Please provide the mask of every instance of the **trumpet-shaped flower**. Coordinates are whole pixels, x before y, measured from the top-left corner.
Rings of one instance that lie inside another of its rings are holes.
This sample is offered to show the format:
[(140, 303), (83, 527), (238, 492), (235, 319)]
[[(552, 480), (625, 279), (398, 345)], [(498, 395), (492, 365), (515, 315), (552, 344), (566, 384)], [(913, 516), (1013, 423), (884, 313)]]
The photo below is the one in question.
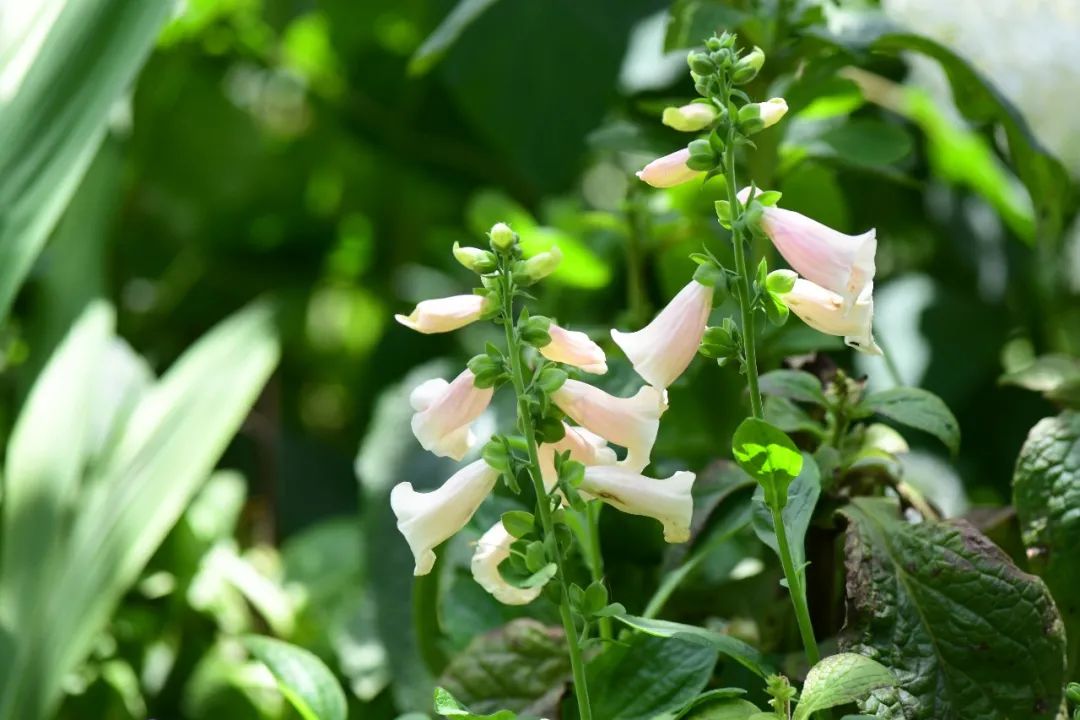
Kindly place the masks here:
[(510, 554), (510, 547), (516, 539), (507, 532), (501, 520), (487, 531), (478, 541), (471, 563), (472, 574), (476, 582), (500, 602), (509, 605), (524, 605), (530, 603), (537, 598), (543, 589), (542, 585), (530, 588), (522, 588), (516, 587), (505, 580), (499, 571), (499, 566)]
[(538, 448), (539, 464), (545, 487), (550, 491), (557, 482), (558, 477), (554, 461), (555, 454), (569, 451), (569, 458), (586, 466), (615, 464), (617, 460), (615, 453), (603, 438), (582, 427), (576, 427), (563, 423), (565, 434), (563, 438), (556, 442), (543, 444)]
[(867, 286), (852, 306), (845, 310), (842, 296), (805, 279), (798, 278), (791, 291), (780, 296), (789, 309), (801, 318), (806, 324), (823, 333), (843, 337), (846, 344), (864, 353), (878, 355), (883, 354), (872, 337), (873, 304), (872, 284)]
[(690, 156), (690, 152), (686, 147), (674, 152), (656, 159), (649, 163), (640, 171), (636, 173), (637, 177), (652, 187), (661, 188), (671, 187), (691, 181), (705, 174), (691, 169), (686, 164)]
[(691, 280), (645, 328), (633, 333), (623, 333), (616, 330), (611, 330), (611, 336), (631, 361), (636, 372), (652, 386), (663, 389), (668, 387), (685, 370), (696, 355), (704, 333), (712, 306), (713, 288)]
[(652, 447), (658, 431), (660, 417), (667, 408), (665, 392), (648, 385), (641, 388), (635, 396), (628, 398), (618, 398), (588, 384), (574, 380), (567, 380), (551, 397), (558, 407), (578, 424), (607, 440), (627, 449), (627, 455), (621, 465), (638, 472), (649, 464)]
[(459, 295), (450, 297), (421, 301), (409, 315), (396, 314), (395, 318), (399, 323), (424, 334), (448, 332), (461, 328), (479, 319), (487, 308), (488, 299), (481, 295)]
[[(872, 283), (875, 275), (876, 231), (872, 229), (863, 234), (854, 236), (841, 233), (799, 213), (777, 207), (763, 207), (761, 227), (782, 256), (800, 276), (842, 297), (846, 312)], [(748, 188), (740, 192), (739, 197), (744, 203), (750, 192)]]
[(429, 380), (416, 387), (410, 395), (410, 403), (416, 412), (412, 417), (411, 425), (414, 435), (424, 448), (438, 456), (461, 460), (476, 440), (469, 426), (487, 409), (494, 392), (493, 388), (476, 388), (475, 376), (471, 370), (466, 369), (450, 383), (442, 379)]
[(620, 466), (595, 466), (586, 468), (584, 480), (580, 488), (582, 492), (600, 499), (626, 513), (648, 517), (658, 520), (663, 526), (665, 540), (670, 543), (683, 542), (689, 539), (693, 506), (691, 488), (695, 480), (695, 474), (687, 471), (681, 471), (666, 479), (652, 479)]
[(586, 372), (596, 374), (603, 374), (607, 372), (606, 357), (604, 351), (583, 332), (566, 330), (552, 323), (547, 329), (552, 341), (540, 349), (541, 354), (550, 360), (575, 366)]
[(463, 528), (492, 489), (499, 474), (481, 459), (463, 467), (434, 491), (417, 493), (409, 482), (400, 483), (392, 489), (390, 499), (392, 509), (397, 519), (397, 527), (408, 543), (415, 560), (414, 575), (424, 575), (430, 572), (436, 559), (434, 548)]

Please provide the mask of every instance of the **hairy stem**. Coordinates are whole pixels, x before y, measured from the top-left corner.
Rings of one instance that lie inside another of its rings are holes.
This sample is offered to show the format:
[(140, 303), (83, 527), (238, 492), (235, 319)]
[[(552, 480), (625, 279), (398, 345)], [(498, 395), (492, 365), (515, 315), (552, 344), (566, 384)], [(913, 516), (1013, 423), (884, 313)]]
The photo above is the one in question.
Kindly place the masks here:
[(518, 402), (518, 421), (527, 445), (529, 461), (528, 472), (532, 481), (537, 500), (537, 508), (544, 534), (544, 541), (549, 560), (556, 563), (558, 581), (560, 585), (560, 614), (566, 638), (574, 682), (574, 688), (581, 720), (592, 720), (583, 656), (571, 608), (569, 594), (561, 554), (557, 546), (550, 500), (540, 472), (539, 458), (532, 418), (527, 405), (527, 396), (522, 349), (514, 327), (513, 304), (514, 287), (508, 264), (504, 262), (501, 268), (503, 312), (503, 324), (509, 357), (512, 381)]

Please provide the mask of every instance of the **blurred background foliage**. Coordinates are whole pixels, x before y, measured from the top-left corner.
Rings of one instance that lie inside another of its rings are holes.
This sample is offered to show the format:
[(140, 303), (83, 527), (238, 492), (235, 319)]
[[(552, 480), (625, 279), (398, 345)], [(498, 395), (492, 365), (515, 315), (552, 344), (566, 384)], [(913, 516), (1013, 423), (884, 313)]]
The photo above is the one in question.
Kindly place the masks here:
[[(391, 320), (419, 299), (462, 292), (471, 278), (448, 253), (452, 243), (478, 244), (494, 221), (509, 221), (529, 252), (558, 243), (567, 259), (538, 302), (547, 314), (603, 339), (609, 327), (639, 328), (693, 272), (686, 257), (704, 242), (722, 256), (726, 237), (711, 215), (720, 183), (652, 193), (631, 172), (686, 141), (657, 122), (663, 106), (692, 96), (684, 52), (723, 27), (764, 48), (769, 61), (750, 93), (788, 99), (789, 118), (762, 135), (746, 169), (758, 186), (782, 190), (785, 205), (848, 232), (878, 228), (878, 332), (905, 382), (937, 392), (958, 416), (965, 440), (954, 459), (927, 437), (909, 437), (906, 476), (950, 515), (973, 513), (1008, 550), (1019, 547), (1006, 512), (1015, 457), (1029, 428), (1052, 409), (1048, 401), (996, 380), (1044, 353), (1080, 354), (1080, 234), (1076, 222), (1077, 124), (1080, 66), (1031, 59), (1075, 55), (1080, 21), (1066, 0), (976, 2), (755, 0), (187, 0), (166, 16), (137, 20), (163, 29), (130, 91), (94, 100), (108, 111), (105, 138), (71, 162), (47, 176), (39, 166), (4, 186), (5, 232), (11, 233), (19, 201), (70, 185), (71, 196), (38, 231), (44, 249), (23, 255), (27, 273), (2, 334), (2, 425), (10, 431), (39, 373), (90, 302), (114, 304), (117, 333), (159, 372), (222, 319), (260, 297), (274, 299), (282, 358), (216, 471), (191, 501), (95, 642), (90, 659), (65, 678), (61, 716), (73, 718), (277, 718), (289, 714), (265, 669), (247, 658), (238, 637), (257, 630), (315, 650), (343, 678), (354, 716), (377, 719), (429, 708), (433, 678), (440, 674), (466, 703), (491, 696), (472, 638), (526, 612), (500, 607), (467, 577), (469, 532), (454, 540), (438, 574), (413, 582), (409, 552), (395, 530), (386, 497), (394, 482), (434, 487), (452, 467), (421, 452), (408, 430), (407, 390), (421, 378), (454, 373), (492, 331), (476, 325), (454, 335), (419, 337)], [(697, 623), (718, 617), (768, 648), (783, 648), (792, 631), (771, 621), (782, 611), (773, 559), (745, 532), (717, 547), (671, 604), (672, 614)], [(718, 465), (744, 412), (741, 377), (700, 359), (674, 387), (655, 455), (658, 467), (708, 468), (698, 491), (710, 507), (731, 492)], [(639, 613), (674, 560), (649, 522), (608, 512), (602, 528), (613, 597)], [(883, 363), (858, 358), (794, 320), (764, 340), (763, 366), (820, 350), (815, 367), (839, 366), (881, 388), (891, 384)], [(549, 677), (516, 678), (518, 698), (537, 703), (566, 669), (556, 665)], [(527, 626), (514, 625), (513, 652), (558, 655)], [(620, 393), (636, 382), (625, 360), (615, 357), (604, 387)], [(497, 496), (471, 526), (486, 528), (513, 500)], [(102, 22), (100, 51), (139, 56), (137, 43), (110, 45)], [(5, 38), (17, 37), (21, 13), (5, 3)], [(84, 93), (87, 68), (68, 67), (71, 94)], [(816, 601), (833, 632), (843, 618), (820, 593)], [(7, 144), (0, 166), (20, 160), (20, 145)], [(33, 124), (8, 137), (30, 142)], [(496, 403), (489, 429), (509, 411)], [(75, 121), (57, 139), (81, 132)]]

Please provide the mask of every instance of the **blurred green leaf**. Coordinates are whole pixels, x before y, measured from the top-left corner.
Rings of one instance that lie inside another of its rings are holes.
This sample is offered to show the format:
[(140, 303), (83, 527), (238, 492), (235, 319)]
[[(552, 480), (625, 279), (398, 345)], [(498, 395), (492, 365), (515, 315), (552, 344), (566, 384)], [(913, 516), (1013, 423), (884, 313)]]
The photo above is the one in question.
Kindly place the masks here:
[(762, 374), (759, 379), (759, 388), (761, 393), (819, 405), (827, 405), (821, 382), (817, 377), (805, 371), (796, 370), (779, 369)]
[(500, 710), (490, 714), (481, 715), (471, 712), (463, 705), (448, 691), (440, 687), (436, 687), (434, 698), (434, 707), (436, 712), (445, 717), (463, 718), (461, 720), (514, 720), (518, 717), (515, 713), (505, 710)]
[(469, 25), (498, 0), (460, 0), (457, 4), (432, 33), (423, 42), (410, 59), (408, 68), (411, 75), (421, 75), (427, 73), (443, 56)]
[(273, 674), (282, 693), (297, 710), (305, 720), (347, 720), (347, 703), (340, 685), (335, 677), (319, 658), (306, 650), (273, 638), (251, 635), (243, 638), (244, 645), (256, 658), (267, 666)]
[(921, 388), (905, 387), (898, 387), (872, 393), (862, 398), (855, 411), (863, 415), (878, 414), (902, 424), (932, 434), (944, 443), (953, 454), (958, 453), (960, 442), (960, 430), (958, 422), (951, 411), (939, 397)]
[[(131, 83), (150, 50), (171, 6), (164, 0), (150, 0), (134, 3), (117, 0), (72, 0), (64, 4), (51, 27), (35, 28), (47, 33), (31, 63), (9, 97), (0, 99), (0, 322), (5, 318), (15, 295), (97, 151), (106, 130), (109, 112)], [(11, 64), (27, 60), (16, 56), (31, 50), (38, 39), (33, 32), (21, 38), (22, 48), (8, 57), (2, 70), (10, 74)]]

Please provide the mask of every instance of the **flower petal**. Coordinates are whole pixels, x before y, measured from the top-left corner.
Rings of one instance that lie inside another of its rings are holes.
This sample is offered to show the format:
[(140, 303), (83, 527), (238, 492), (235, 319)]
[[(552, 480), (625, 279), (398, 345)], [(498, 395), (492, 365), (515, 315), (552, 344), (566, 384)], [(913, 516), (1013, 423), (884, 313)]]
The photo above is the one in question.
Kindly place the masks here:
[(808, 325), (825, 334), (843, 336), (846, 344), (864, 353), (879, 355), (883, 353), (873, 339), (872, 330), (873, 309), (872, 284), (867, 286), (850, 309), (845, 309), (842, 296), (805, 279), (798, 278), (791, 291), (781, 296), (784, 303)]
[(555, 324), (550, 324), (548, 331), (552, 341), (541, 348), (540, 353), (545, 357), (550, 360), (571, 365), (593, 374), (603, 374), (607, 372), (606, 357), (604, 351), (583, 332), (567, 330)]
[(636, 174), (639, 179), (653, 187), (660, 188), (668, 188), (691, 181), (705, 174), (691, 169), (685, 164), (691, 155), (686, 147), (652, 161)]
[(627, 455), (623, 462), (626, 467), (639, 471), (648, 465), (658, 430), (660, 417), (667, 408), (665, 391), (645, 385), (632, 398), (618, 398), (588, 384), (574, 380), (567, 380), (559, 390), (552, 394), (552, 400), (575, 422), (611, 442), (627, 449)]
[(586, 469), (581, 490), (627, 513), (649, 517), (657, 520), (663, 524), (665, 540), (670, 543), (683, 542), (689, 539), (693, 505), (691, 490), (696, 474), (686, 471), (677, 472), (668, 479), (653, 479), (619, 466), (595, 466)]
[(543, 585), (531, 588), (519, 588), (512, 585), (505, 580), (499, 571), (499, 566), (510, 554), (510, 548), (515, 538), (508, 533), (500, 520), (494, 525), (478, 540), (471, 564), (472, 573), (476, 582), (500, 602), (509, 605), (524, 605), (530, 603), (538, 597), (543, 589)]
[(419, 303), (409, 316), (398, 314), (394, 316), (398, 322), (419, 332), (427, 334), (447, 332), (461, 328), (479, 319), (486, 308), (487, 298), (480, 295), (458, 295), (445, 298), (426, 300)]
[(493, 388), (476, 388), (475, 377), (471, 370), (465, 369), (450, 384), (443, 380), (430, 380), (417, 387), (410, 396), (410, 404), (419, 411), (413, 415), (411, 423), (413, 433), (424, 448), (438, 456), (461, 460), (471, 447), (473, 439), (469, 431), (470, 426), (487, 408), (494, 392)]

